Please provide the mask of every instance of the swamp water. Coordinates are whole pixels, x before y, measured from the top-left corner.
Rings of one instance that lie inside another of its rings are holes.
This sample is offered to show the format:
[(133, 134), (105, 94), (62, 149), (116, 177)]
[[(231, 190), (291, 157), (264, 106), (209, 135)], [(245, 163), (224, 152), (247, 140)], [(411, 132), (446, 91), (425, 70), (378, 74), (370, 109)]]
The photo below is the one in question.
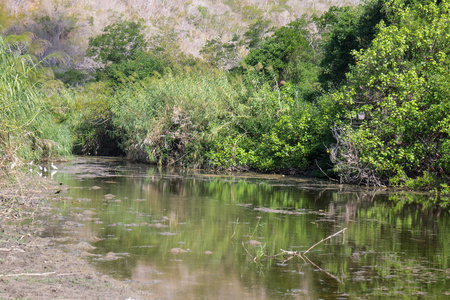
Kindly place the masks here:
[(388, 200), (389, 193), (295, 178), (246, 174), (222, 175), (128, 163), (119, 159), (105, 158), (79, 158), (59, 167), (53, 178), (71, 187), (58, 204), (59, 216), (43, 234), (68, 241), (86, 241), (96, 249), (84, 249), (93, 254), (85, 258), (93, 263), (100, 272), (125, 281), (136, 281), (146, 285), (164, 299), (450, 299), (450, 217), (448, 211), (433, 208), (423, 209), (415, 205), (400, 205)]

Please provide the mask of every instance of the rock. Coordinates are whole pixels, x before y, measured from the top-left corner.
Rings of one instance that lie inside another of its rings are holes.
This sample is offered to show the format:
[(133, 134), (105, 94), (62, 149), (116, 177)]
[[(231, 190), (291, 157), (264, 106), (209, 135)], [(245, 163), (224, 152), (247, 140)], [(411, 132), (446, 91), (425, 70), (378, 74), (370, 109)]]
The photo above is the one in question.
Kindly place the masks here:
[(77, 244), (72, 247), (79, 250), (82, 250), (87, 251), (96, 249), (97, 248), (93, 246), (86, 242), (81, 242)]
[(257, 246), (261, 245), (261, 242), (255, 240), (251, 240), (247, 243), (252, 246)]
[(159, 233), (159, 234), (167, 236), (175, 235), (178, 233), (166, 232), (163, 232)]
[(147, 226), (158, 228), (165, 228), (169, 227), (168, 225), (164, 225), (160, 223), (152, 223), (154, 224), (150, 224)]
[(114, 260), (118, 258), (114, 252), (108, 252), (106, 256), (103, 258), (106, 260)]
[(175, 254), (180, 254), (188, 252), (189, 251), (181, 248), (173, 248), (169, 250), (170, 253)]
[(85, 257), (89, 257), (95, 255), (86, 251), (82, 250), (80, 253), (80, 256)]

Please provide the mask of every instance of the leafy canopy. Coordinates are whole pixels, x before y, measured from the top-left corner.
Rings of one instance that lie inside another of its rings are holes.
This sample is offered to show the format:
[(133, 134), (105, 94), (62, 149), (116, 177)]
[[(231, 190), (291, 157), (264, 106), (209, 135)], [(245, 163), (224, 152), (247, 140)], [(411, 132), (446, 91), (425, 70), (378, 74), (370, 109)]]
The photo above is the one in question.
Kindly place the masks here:
[(370, 45), (377, 32), (377, 24), (383, 20), (385, 24), (389, 24), (387, 14), (384, 8), (384, 0), (371, 0), (362, 5), (351, 7), (332, 7), (320, 17), (315, 20), (320, 32), (323, 37), (321, 42), (322, 58), (320, 63), (321, 71), (319, 79), (324, 88), (337, 87), (342, 84), (345, 79), (346, 74), (355, 63), (355, 59), (352, 53), (355, 50), (367, 49)]
[(276, 80), (280, 81), (284, 80), (286, 81), (291, 80), (295, 83), (301, 82), (304, 76), (300, 73), (307, 71), (303, 69), (298, 70), (295, 66), (313, 64), (316, 58), (316, 52), (311, 46), (307, 38), (310, 34), (306, 27), (308, 23), (305, 19), (298, 19), (292, 22), (287, 25), (275, 30), (273, 35), (265, 38), (257, 48), (252, 49), (248, 55), (244, 60), (244, 66), (251, 66), (262, 72), (269, 80), (274, 74)]
[(337, 144), (332, 150), (333, 162), (344, 181), (379, 183), (401, 184), (411, 178), (417, 178), (431, 173), (438, 177), (450, 172), (450, 145), (449, 141), (450, 121), (448, 114), (450, 107), (450, 18), (450, 5), (448, 1), (428, 1), (405, 4), (403, 0), (391, 0), (386, 3), (395, 14), (396, 18), (394, 25), (386, 26), (383, 22), (378, 26), (379, 32), (368, 49), (355, 52), (356, 64), (352, 69), (346, 86), (333, 95), (334, 100), (341, 105), (343, 114), (336, 116), (343, 121), (334, 129)]
[(110, 63), (119, 63), (130, 59), (134, 59), (138, 53), (146, 51), (148, 44), (142, 32), (144, 27), (141, 21), (136, 22), (128, 21), (122, 21), (105, 27), (103, 31), (104, 33), (98, 36), (89, 39), (89, 45), (86, 54), (92, 57), (99, 62), (106, 65)]

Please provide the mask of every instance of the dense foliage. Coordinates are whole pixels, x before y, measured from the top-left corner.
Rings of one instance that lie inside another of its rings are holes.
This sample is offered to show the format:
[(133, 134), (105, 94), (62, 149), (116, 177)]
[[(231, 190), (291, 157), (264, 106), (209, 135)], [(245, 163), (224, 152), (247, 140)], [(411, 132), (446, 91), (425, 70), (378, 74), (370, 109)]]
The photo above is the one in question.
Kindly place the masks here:
[(104, 34), (89, 39), (89, 45), (86, 54), (102, 65), (97, 71), (97, 79), (110, 81), (113, 85), (139, 81), (156, 73), (162, 73), (163, 69), (163, 63), (156, 57), (148, 52), (148, 42), (143, 33), (144, 25), (140, 22), (124, 21), (120, 21), (104, 28)]
[(377, 26), (382, 20), (385, 24), (389, 24), (388, 13), (385, 8), (385, 0), (369, 0), (363, 5), (355, 7), (333, 7), (327, 12), (315, 20), (319, 28), (322, 35), (322, 41), (323, 55), (320, 63), (321, 67), (319, 80), (325, 89), (330, 89), (338, 87), (345, 81), (347, 73), (355, 62), (355, 58), (352, 52), (354, 50), (366, 49), (370, 46), (372, 41), (378, 30)]
[(135, 58), (136, 54), (146, 51), (147, 43), (142, 32), (143, 25), (139, 22), (126, 21), (122, 21), (108, 26), (103, 31), (104, 33), (96, 37), (90, 38), (89, 43), (89, 47), (86, 54), (93, 57), (100, 62), (106, 65), (110, 63), (120, 63), (127, 60)]
[(279, 82), (284, 81), (290, 81), (295, 84), (304, 83), (308, 83), (312, 81), (317, 81), (315, 74), (317, 63), (317, 56), (312, 44), (310, 42), (310, 34), (306, 27), (308, 25), (306, 20), (298, 19), (298, 20), (280, 28), (274, 31), (273, 35), (262, 40), (256, 48), (251, 49), (249, 53), (243, 60), (243, 65), (253, 67), (264, 74), (269, 81), (274, 79)]
[[(355, 52), (356, 65), (349, 74), (347, 84), (338, 92), (333, 95), (334, 100), (345, 109), (342, 122), (336, 123), (335, 134), (338, 143), (333, 147), (334, 160), (337, 170), (344, 181), (351, 181), (379, 184), (387, 183), (400, 184), (411, 178), (423, 177), (429, 174), (445, 178), (449, 172), (448, 147), (449, 68), (450, 18), (449, 3), (443, 2), (438, 5), (432, 2), (407, 6), (397, 1), (389, 1), (396, 17), (391, 26), (379, 23), (379, 32), (369, 48), (364, 51)], [(358, 114), (363, 114), (364, 118), (358, 118)]]
[[(255, 21), (242, 36), (236, 35), (232, 40), (224, 41), (219, 38), (207, 40), (202, 51), (203, 60), (182, 54), (169, 33), (148, 39), (144, 35), (145, 27), (141, 22), (119, 21), (105, 28), (102, 34), (90, 39), (87, 54), (101, 65), (92, 76), (79, 76), (85, 70), (65, 69), (61, 76), (77, 88), (64, 87), (54, 77), (50, 64), (37, 63), (43, 59), (33, 58), (27, 38), (45, 46), (45, 40), (29, 35), (5, 36), (1, 48), (2, 84), (8, 88), (1, 88), (2, 156), (9, 159), (13, 150), (11, 140), (31, 139), (23, 142), (35, 156), (67, 153), (67, 145), (72, 145), (75, 153), (111, 155), (123, 154), (133, 159), (159, 164), (220, 169), (240, 169), (269, 172), (316, 172), (339, 178), (341, 182), (435, 188), (446, 195), (450, 165), (449, 118), (450, 70), (449, 1), (369, 0), (356, 7), (334, 7), (320, 17), (312, 18), (303, 17), (285, 26), (272, 28), (262, 19)], [(47, 123), (54, 130), (63, 130), (65, 134), (47, 131)], [(42, 74), (51, 74), (44, 81)], [(29, 157), (18, 152), (21, 158)]]
[(57, 91), (58, 86), (47, 68), (41, 66), (34, 55), (22, 54), (17, 49), (20, 43), (21, 48), (28, 48), (29, 34), (21, 37), (17, 36), (5, 40), (0, 35), (0, 166), (5, 167), (8, 161), (14, 165), (18, 163), (20, 159), (25, 159), (47, 158), (59, 155), (69, 155), (71, 151), (71, 134), (64, 122), (67, 117), (69, 103), (65, 99), (58, 96)]

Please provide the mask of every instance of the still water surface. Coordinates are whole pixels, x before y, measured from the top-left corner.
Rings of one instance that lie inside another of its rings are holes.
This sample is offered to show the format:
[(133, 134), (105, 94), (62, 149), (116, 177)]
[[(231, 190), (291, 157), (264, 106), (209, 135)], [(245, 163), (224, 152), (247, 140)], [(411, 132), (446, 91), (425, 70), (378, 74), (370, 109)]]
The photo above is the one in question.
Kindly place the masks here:
[[(69, 186), (69, 191), (59, 203), (60, 215), (45, 234), (59, 237), (61, 241), (85, 241), (96, 247), (88, 258), (102, 274), (108, 274), (125, 281), (136, 281), (144, 284), (166, 299), (450, 299), (450, 217), (448, 211), (433, 208), (423, 209), (415, 205), (398, 205), (391, 201), (387, 192), (335, 185), (317, 181), (276, 176), (214, 174), (136, 164), (110, 158), (79, 158), (67, 164), (60, 166), (53, 178)], [(301, 254), (324, 239), (306, 254)]]

